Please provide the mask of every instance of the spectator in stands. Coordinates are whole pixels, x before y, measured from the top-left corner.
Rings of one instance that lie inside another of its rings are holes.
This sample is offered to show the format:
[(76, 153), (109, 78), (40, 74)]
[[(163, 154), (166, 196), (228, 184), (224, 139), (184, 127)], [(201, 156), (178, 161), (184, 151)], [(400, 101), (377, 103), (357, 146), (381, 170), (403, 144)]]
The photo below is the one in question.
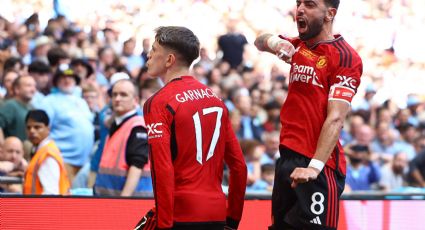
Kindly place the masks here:
[(266, 110), (267, 114), (267, 119), (265, 123), (263, 125), (265, 131), (276, 131), (280, 130), (280, 114), (281, 104), (280, 104), (275, 100), (273, 100), (264, 105), (264, 109)]
[(57, 87), (57, 91), (47, 96), (40, 107), (48, 114), (50, 120), (51, 138), (55, 141), (61, 152), (63, 157), (69, 178), (72, 183), (74, 177), (77, 173), (82, 165), (88, 160), (89, 155), (93, 148), (94, 138), (93, 116), (87, 104), (84, 99), (75, 95), (74, 90), (81, 80), (69, 66), (63, 66), (63, 69), (59, 69), (55, 74), (53, 78), (53, 85)]
[(207, 49), (204, 47), (203, 46), (200, 50), (200, 54), (199, 61), (197, 64), (199, 64), (205, 71), (210, 72), (214, 67), (214, 63), (212, 59), (209, 56)]
[(32, 53), (32, 62), (36, 61), (40, 61), (46, 64), (49, 64), (49, 61), (47, 57), (48, 55), (48, 51), (50, 50), (51, 46), (50, 40), (48, 36), (42, 35), (43, 36), (39, 36), (35, 41), (34, 49)]
[(372, 100), (376, 94), (376, 86), (375, 88), (374, 84), (368, 84), (366, 87), (364, 97), (353, 99), (352, 108), (353, 111), (360, 111), (358, 110), (366, 111), (370, 111), (373, 105), (371, 104), (373, 103)]
[(267, 164), (269, 163), (261, 165), (261, 178), (253, 183), (251, 186), (247, 187), (247, 191), (256, 192), (272, 192), (273, 188), (274, 179), (275, 171), (275, 165), (273, 164)]
[(4, 73), (2, 78), (2, 82), (0, 96), (4, 100), (12, 98), (14, 94), (13, 93), (13, 83), (17, 77), (18, 78), (20, 76), (19, 73), (14, 70), (13, 70), (4, 71)]
[(419, 136), (419, 134), (418, 129), (413, 125), (409, 123), (405, 123), (405, 124), (399, 126), (398, 129), (400, 133), (401, 139), (404, 143), (409, 145), (414, 146), (415, 139)]
[(142, 46), (143, 50), (141, 54), (142, 59), (143, 57), (143, 61), (144, 65), (146, 63), (148, 58), (147, 57), (148, 54), (151, 48), (151, 46), (150, 39), (148, 38), (144, 38), (142, 41)]
[(22, 177), (25, 171), (28, 164), (24, 157), (23, 145), (22, 141), (18, 138), (13, 136), (10, 136), (5, 139), (3, 147), (3, 155), (2, 159), (8, 161), (13, 162), (14, 166), (13, 170), (8, 173), (9, 176), (13, 176)]
[(415, 140), (414, 142), (415, 152), (418, 154), (424, 152), (425, 152), (425, 135), (419, 135)]
[(252, 112), (252, 103), (251, 98), (247, 89), (243, 88), (237, 91), (234, 101), (235, 101), (235, 106), (241, 113), (241, 126), (238, 132), (236, 133), (238, 138), (243, 139), (255, 139), (259, 141), (261, 140), (262, 130), (261, 124), (259, 122), (256, 117), (253, 117)]
[(136, 41), (134, 38), (130, 38), (124, 42), (123, 47), (122, 54), (121, 63), (125, 65), (126, 69), (129, 71), (132, 78), (135, 78), (140, 71), (140, 69), (144, 66), (144, 62), (143, 58), (139, 55), (135, 54)]
[(82, 59), (78, 58), (77, 59), (73, 59), (70, 64), (71, 67), (80, 78), (81, 82), (81, 84), (83, 87), (88, 84), (90, 84), (93, 86), (95, 82), (95, 76), (93, 75), (94, 71), (93, 67), (86, 61)]
[(263, 146), (259, 141), (251, 139), (240, 140), (241, 149), (245, 157), (245, 161), (246, 163), (248, 176), (247, 177), (247, 185), (250, 186), (255, 183), (255, 182), (261, 178), (261, 165), (260, 161), (264, 151), (264, 147)]
[(60, 65), (63, 64), (68, 64), (70, 63), (70, 59), (66, 51), (59, 47), (55, 47), (53, 48), (52, 48), (48, 51), (47, 56), (51, 70), (52, 73), (56, 73), (57, 72)]
[(30, 48), (29, 44), (30, 42), (28, 38), (29, 37), (23, 36), (17, 40), (16, 47), (16, 52), (15, 56), (21, 59), (24, 65), (29, 65), (31, 62)]
[(49, 116), (42, 110), (31, 110), (25, 118), (27, 135), (30, 141), (33, 145), (31, 160), (28, 166), (25, 176), (23, 194), (28, 195), (65, 195), (69, 194), (70, 184), (60, 151), (53, 140), (49, 138)]
[[(11, 136), (11, 137), (6, 138), (4, 144), (2, 153), (0, 153), (0, 170), (3, 175), (14, 177), (23, 177), (25, 171), (28, 165), (27, 161), (23, 158), (24, 154), (23, 144), (19, 138)], [(3, 191), (11, 193), (22, 193), (22, 184), (10, 184), (8, 185), (0, 185)]]
[(358, 145), (354, 145), (347, 149), (346, 154), (349, 159), (349, 163), (347, 166), (346, 183), (346, 187), (347, 191), (358, 191), (371, 190), (373, 184), (377, 183), (380, 179), (380, 169), (377, 163), (371, 161), (371, 155), (368, 146)]
[(352, 142), (349, 143), (352, 145), (362, 145), (367, 146), (373, 141), (374, 137), (374, 130), (367, 124), (363, 124), (356, 127), (354, 133), (354, 138)]
[(35, 93), (33, 98), (32, 99), (31, 104), (36, 108), (38, 108), (47, 94), (49, 94), (51, 86), (50, 85), (51, 81), (50, 80), (51, 76), (50, 67), (45, 63), (41, 61), (34, 61), (29, 65), (28, 70), (29, 75), (30, 75), (35, 79), (37, 91)]
[(101, 84), (105, 83), (107, 84), (109, 80), (106, 75), (106, 70), (108, 66), (116, 66), (117, 58), (114, 51), (111, 47), (107, 46), (100, 48), (98, 52), (98, 64), (96, 72), (96, 77), (97, 81)]
[(349, 119), (349, 129), (348, 131), (344, 129), (342, 131), (340, 135), (341, 143), (344, 146), (350, 143), (354, 140), (355, 133), (357, 132), (357, 129), (365, 123), (364, 119), (360, 116), (355, 114), (352, 114)]
[(25, 74), (25, 66), (21, 59), (17, 57), (8, 57), (5, 62), (3, 67), (3, 71), (6, 72), (10, 70), (16, 71), (17, 72), (21, 75)]
[(406, 178), (405, 178), (408, 167), (408, 161), (407, 154), (402, 152), (398, 152), (400, 153), (395, 154), (393, 159), (391, 163), (383, 166), (381, 170), (381, 178), (379, 184), (380, 189), (387, 192), (396, 190), (406, 185)]
[(115, 83), (112, 90), (112, 106), (113, 110), (116, 115), (104, 147), (95, 184), (95, 195), (102, 195), (129, 196), (148, 194), (152, 192), (152, 183), (148, 161), (148, 155), (147, 132), (143, 117), (137, 114), (136, 109), (138, 105), (138, 96), (137, 87), (129, 80), (120, 80)]
[(272, 131), (270, 132), (264, 132), (263, 134), (262, 143), (264, 143), (265, 150), (260, 159), (261, 165), (268, 164), (272, 164), (274, 165), (276, 160), (280, 157), (279, 149), (280, 141), (280, 135), (279, 131)]
[(25, 117), (27, 113), (32, 107), (30, 103), (36, 91), (36, 83), (33, 77), (27, 75), (19, 77), (13, 82), (14, 97), (11, 99), (6, 101), (0, 108), (0, 143), (3, 143), (5, 137), (14, 136), (18, 137), (22, 141), (26, 140), (25, 125)]
[(100, 124), (99, 115), (100, 111), (98, 103), (99, 93), (97, 89), (93, 86), (90, 84), (83, 86), (82, 90), (83, 98), (86, 102), (94, 119), (93, 120), (94, 129), (95, 133), (95, 141), (99, 140), (100, 134)]
[(410, 113), (408, 119), (407, 117), (408, 122), (416, 127), (419, 126), (420, 120), (419, 122), (418, 113), (421, 102), (419, 98), (415, 95), (409, 95), (406, 102), (407, 106), (407, 110), (408, 109)]
[(410, 162), (409, 167), (409, 169), (408, 180), (411, 186), (415, 186), (425, 188), (425, 153), (424, 151), (420, 153)]
[(371, 147), (372, 152), (379, 154), (379, 157), (382, 163), (387, 163), (391, 161), (393, 157), (396, 153), (402, 151), (409, 155), (408, 156), (409, 160), (413, 159), (415, 152), (413, 146), (397, 138), (397, 135), (394, 129), (390, 128), (389, 124), (384, 122), (380, 122), (377, 127), (377, 132), (376, 139), (372, 142)]
[(237, 69), (241, 64), (243, 60), (243, 55), (246, 43), (248, 43), (246, 38), (244, 35), (237, 31), (237, 27), (239, 22), (237, 18), (232, 18), (228, 20), (227, 29), (227, 33), (223, 35), (218, 38), (218, 46), (221, 51), (223, 55), (222, 60), (230, 64), (231, 69)]

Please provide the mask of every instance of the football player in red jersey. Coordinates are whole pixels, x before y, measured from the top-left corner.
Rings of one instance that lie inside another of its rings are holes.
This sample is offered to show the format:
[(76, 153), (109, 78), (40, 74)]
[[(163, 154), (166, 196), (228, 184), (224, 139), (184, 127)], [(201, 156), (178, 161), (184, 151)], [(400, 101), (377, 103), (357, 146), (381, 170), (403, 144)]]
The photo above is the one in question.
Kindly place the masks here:
[(361, 59), (354, 49), (346, 42), (342, 36), (332, 34), (332, 26), (339, 4), (340, 0), (297, 0), (296, 19), (299, 37), (293, 38), (263, 34), (256, 38), (255, 45), (261, 51), (265, 51), (275, 54), (291, 65), (288, 94), (287, 98), (281, 110), (281, 123), (280, 148), (281, 158), (277, 164), (272, 200), (272, 229), (336, 229), (338, 222), (338, 207), (339, 198), (344, 188), (346, 165), (342, 147), (338, 140), (344, 121), (350, 110), (351, 101), (357, 90), (362, 72), (362, 63)]
[[(156, 229), (197, 229), (201, 230), (214, 229), (237, 229), (242, 214), (247, 176), (246, 165), (237, 139), (232, 129), (227, 110), (222, 100), (209, 88), (188, 73), (191, 64), (199, 55), (200, 44), (198, 38), (188, 29), (184, 27), (169, 26), (158, 28), (152, 48), (148, 55), (147, 66), (149, 75), (159, 77), (166, 85), (147, 100), (144, 106), (144, 114), (147, 127), (155, 201)], [(221, 186), (225, 161), (230, 171), (230, 179), (228, 200), (226, 205), (226, 198)]]

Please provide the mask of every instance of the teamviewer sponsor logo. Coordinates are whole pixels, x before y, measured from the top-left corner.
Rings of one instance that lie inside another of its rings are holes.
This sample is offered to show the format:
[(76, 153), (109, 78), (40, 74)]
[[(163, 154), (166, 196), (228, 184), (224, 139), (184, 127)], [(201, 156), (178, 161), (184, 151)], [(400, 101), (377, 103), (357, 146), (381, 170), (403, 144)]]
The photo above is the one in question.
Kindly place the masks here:
[(308, 84), (313, 84), (311, 85), (317, 86), (321, 88), (324, 88), (322, 84), (321, 84), (317, 75), (313, 67), (304, 65), (298, 65), (294, 62), (292, 69), (290, 77), (290, 83), (296, 82), (300, 82)]
[(162, 123), (153, 123), (151, 124), (147, 124), (148, 134), (148, 138), (150, 139), (163, 137), (162, 136), (163, 131), (161, 129)]

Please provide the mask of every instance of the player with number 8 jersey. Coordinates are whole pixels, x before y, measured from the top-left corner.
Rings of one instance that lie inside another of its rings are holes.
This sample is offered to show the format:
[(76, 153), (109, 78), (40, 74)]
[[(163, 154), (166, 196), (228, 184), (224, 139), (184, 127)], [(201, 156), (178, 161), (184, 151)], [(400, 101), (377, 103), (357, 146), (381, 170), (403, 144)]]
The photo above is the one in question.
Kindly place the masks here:
[(258, 36), (255, 42), (257, 48), (261, 51), (271, 52), (291, 65), (287, 98), (281, 109), (280, 159), (276, 165), (274, 186), (272, 197), (272, 224), (269, 228), (274, 230), (289, 229), (338, 229), (339, 200), (344, 188), (346, 167), (345, 157), (342, 146), (339, 142), (339, 136), (351, 108), (351, 102), (356, 93), (361, 81), (363, 66), (361, 58), (358, 54), (345, 40), (341, 35), (332, 33), (333, 22), (339, 6), (340, 0), (296, 0), (296, 20), (299, 37), (290, 37), (265, 34)]
[[(148, 73), (155, 76), (160, 76), (166, 85), (150, 98), (144, 105), (144, 116), (147, 124), (152, 174), (156, 207), (157, 223), (157, 228), (188, 229), (221, 229), (225, 227), (229, 229), (237, 229), (242, 213), (246, 183), (246, 165), (237, 139), (232, 129), (228, 116), (228, 112), (222, 100), (209, 88), (193, 77), (188, 75), (188, 68), (197, 55), (190, 53), (191, 48), (199, 51), (199, 43), (191, 31), (183, 27), (161, 27), (156, 30), (156, 38), (151, 51), (148, 56)], [(221, 187), (223, 176), (224, 162), (228, 165), (230, 172), (228, 203)]]

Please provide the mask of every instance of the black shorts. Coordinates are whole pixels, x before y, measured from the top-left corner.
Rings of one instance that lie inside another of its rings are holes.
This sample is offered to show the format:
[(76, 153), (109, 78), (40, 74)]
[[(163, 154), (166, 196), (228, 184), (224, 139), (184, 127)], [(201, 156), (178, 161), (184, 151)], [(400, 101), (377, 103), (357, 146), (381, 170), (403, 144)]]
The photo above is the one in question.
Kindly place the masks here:
[(275, 230), (290, 229), (336, 229), (338, 224), (339, 204), (339, 199), (345, 184), (345, 177), (338, 171), (325, 166), (317, 179), (306, 183), (298, 184), (295, 189), (291, 188), (291, 182), (290, 175), (296, 167), (307, 167), (311, 159), (286, 148), (281, 148), (280, 151), (281, 156), (276, 165), (275, 177), (272, 198), (272, 218), (273, 224), (271, 228)]
[(175, 224), (172, 228), (172, 230), (223, 230), (225, 225), (223, 221), (223, 223), (219, 222), (215, 223), (216, 222), (212, 222), (210, 223), (194, 223), (177, 225)]

